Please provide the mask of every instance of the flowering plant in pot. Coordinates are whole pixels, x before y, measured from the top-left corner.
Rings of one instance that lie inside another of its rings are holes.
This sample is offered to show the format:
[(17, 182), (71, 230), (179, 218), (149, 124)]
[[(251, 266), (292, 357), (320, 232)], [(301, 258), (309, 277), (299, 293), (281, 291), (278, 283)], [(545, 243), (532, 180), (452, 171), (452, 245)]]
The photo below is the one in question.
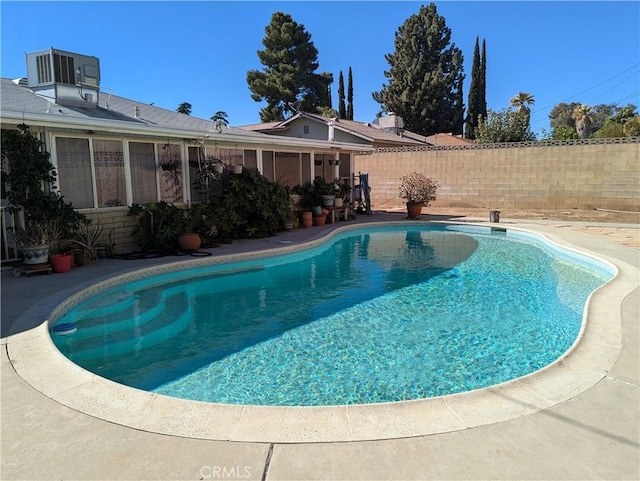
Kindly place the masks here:
[(409, 219), (419, 219), (422, 208), (428, 206), (430, 202), (436, 200), (436, 193), (439, 187), (438, 182), (420, 173), (412, 172), (402, 177), (399, 196), (406, 200)]

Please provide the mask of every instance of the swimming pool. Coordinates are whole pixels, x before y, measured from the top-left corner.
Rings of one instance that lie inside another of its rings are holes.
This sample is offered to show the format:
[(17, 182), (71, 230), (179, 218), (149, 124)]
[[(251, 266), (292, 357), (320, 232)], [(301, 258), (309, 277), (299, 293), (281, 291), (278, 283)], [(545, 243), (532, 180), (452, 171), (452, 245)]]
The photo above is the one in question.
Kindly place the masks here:
[(54, 342), (65, 355), (90, 371), (129, 386), (178, 397), (236, 404), (315, 405), (375, 403), (425, 398), (480, 388), (528, 374), (553, 362), (573, 344), (580, 329), (585, 301), (589, 294), (613, 275), (600, 263), (552, 247), (537, 237), (510, 231), (462, 226), (416, 227), (394, 226), (346, 232), (315, 248), (290, 255), (201, 268), (133, 280), (80, 302), (53, 323), (76, 323), (78, 330), (70, 336), (53, 335)]

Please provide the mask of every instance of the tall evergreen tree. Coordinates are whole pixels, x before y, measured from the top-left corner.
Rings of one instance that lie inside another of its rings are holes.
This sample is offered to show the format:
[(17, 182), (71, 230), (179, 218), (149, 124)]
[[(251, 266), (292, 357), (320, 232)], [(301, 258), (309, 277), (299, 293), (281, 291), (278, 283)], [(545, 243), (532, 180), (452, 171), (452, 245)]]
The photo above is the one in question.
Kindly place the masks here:
[[(471, 81), (468, 96), (465, 135), (469, 139), (476, 139), (476, 131), (478, 124), (478, 116), (483, 114), (479, 108), (481, 96), (482, 82), (482, 65), (479, 46), (479, 38), (476, 37), (473, 56), (472, 66)], [(482, 118), (487, 118), (484, 114)]]
[(192, 110), (192, 106), (191, 104), (187, 102), (182, 102), (176, 109), (177, 112), (187, 115), (190, 115)]
[(451, 132), (460, 128), (456, 128), (460, 81), (464, 79), (461, 50), (450, 43), (451, 31), (446, 25), (445, 19), (437, 14), (436, 4), (432, 3), (427, 6), (421, 6), (418, 14), (410, 16), (395, 33), (395, 52), (384, 56), (390, 66), (390, 70), (384, 72), (385, 77), (389, 80), (389, 84), (384, 84), (381, 90), (372, 94), (375, 101), (381, 104), (383, 110), (394, 113), (403, 117), (407, 129), (423, 135), (429, 135), (440, 132)]
[(340, 71), (339, 76), (338, 96), (339, 102), (339, 108), (338, 110), (340, 119), (346, 119), (347, 117), (346, 115), (345, 96), (344, 80), (342, 71)]
[(247, 82), (254, 101), (258, 102), (265, 101), (267, 105), (259, 111), (262, 122), (284, 120), (286, 112), (291, 111), (289, 104), (299, 99), (302, 103), (300, 109), (309, 112), (318, 112), (320, 107), (330, 106), (329, 87), (333, 80), (332, 73), (315, 73), (318, 68), (318, 51), (311, 40), (311, 36), (302, 25), (295, 22), (289, 14), (275, 12), (265, 30), (265, 36), (262, 42), (265, 48), (257, 52), (260, 61), (265, 67), (263, 71), (249, 70), (247, 74)]
[(346, 120), (354, 120), (353, 93), (353, 86), (352, 69), (353, 68), (349, 67), (348, 76), (347, 99), (347, 111)]
[(486, 68), (487, 64), (486, 57), (486, 42), (484, 38), (482, 43), (481, 64), (481, 78), (480, 85), (478, 89), (478, 109), (483, 118), (487, 118), (486, 86)]

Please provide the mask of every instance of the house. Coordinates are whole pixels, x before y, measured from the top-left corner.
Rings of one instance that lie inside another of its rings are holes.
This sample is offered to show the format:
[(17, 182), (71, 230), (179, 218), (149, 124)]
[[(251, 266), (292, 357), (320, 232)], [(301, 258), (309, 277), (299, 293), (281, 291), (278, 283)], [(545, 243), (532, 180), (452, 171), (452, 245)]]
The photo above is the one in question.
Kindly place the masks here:
[(402, 118), (393, 114), (378, 118), (371, 123), (366, 123), (342, 119), (326, 117), (305, 112), (299, 112), (284, 121), (241, 126), (240, 128), (251, 132), (259, 132), (273, 136), (335, 142), (345, 142), (374, 148), (417, 146), (431, 145), (425, 138), (404, 130)]
[[(57, 189), (75, 208), (92, 217), (115, 219), (125, 219), (130, 204), (163, 201), (178, 203), (188, 203), (199, 198), (191, 183), (205, 159), (218, 158), (229, 166), (240, 165), (258, 170), (270, 180), (293, 186), (323, 174), (328, 180), (337, 177), (351, 178), (354, 153), (371, 149), (371, 145), (341, 137), (323, 140), (311, 138), (280, 137), (220, 124), (133, 100), (100, 90), (101, 71), (98, 58), (51, 48), (26, 55), (27, 77), (15, 80), (0, 78), (0, 116), (2, 129), (16, 129), (19, 124), (27, 124), (45, 144), (58, 175)], [(8, 255), (6, 237), (3, 236), (3, 259)], [(341, 159), (340, 165), (330, 165), (325, 159)], [(122, 229), (122, 237), (129, 236), (131, 229)], [(7, 219), (3, 210), (3, 229)]]

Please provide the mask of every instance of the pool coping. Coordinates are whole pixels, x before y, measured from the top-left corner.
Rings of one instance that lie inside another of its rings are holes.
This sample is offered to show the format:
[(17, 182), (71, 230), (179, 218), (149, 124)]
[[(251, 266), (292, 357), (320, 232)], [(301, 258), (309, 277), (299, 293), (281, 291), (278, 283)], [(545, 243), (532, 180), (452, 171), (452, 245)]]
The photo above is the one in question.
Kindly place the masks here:
[[(335, 406), (285, 407), (216, 404), (179, 399), (147, 392), (115, 383), (80, 368), (61, 354), (51, 340), (47, 320), (35, 328), (7, 338), (7, 352), (17, 374), (35, 389), (53, 400), (82, 413), (120, 425), (144, 431), (182, 437), (227, 441), (283, 443), (346, 442), (403, 438), (458, 431), (508, 420), (550, 408), (587, 390), (605, 378), (618, 357), (622, 344), (622, 321), (619, 310), (623, 299), (637, 287), (628, 265), (620, 261), (574, 247), (569, 242), (555, 240), (533, 228), (496, 225), (495, 227), (535, 234), (551, 244), (607, 263), (617, 269), (617, 275), (589, 297), (579, 337), (566, 354), (547, 367), (520, 378), (478, 390), (432, 398), (392, 403)], [(220, 256), (213, 260), (202, 259), (202, 264), (227, 262), (288, 253), (322, 244), (338, 233), (361, 228), (362, 225), (347, 225), (328, 232), (310, 241), (267, 251)], [(178, 262), (136, 271), (141, 272), (171, 269), (184, 263)], [(415, 222), (371, 222), (366, 226), (415, 225)], [(464, 222), (465, 226), (475, 225), (487, 228), (493, 224)], [(78, 291), (72, 298), (85, 295), (89, 287)]]

